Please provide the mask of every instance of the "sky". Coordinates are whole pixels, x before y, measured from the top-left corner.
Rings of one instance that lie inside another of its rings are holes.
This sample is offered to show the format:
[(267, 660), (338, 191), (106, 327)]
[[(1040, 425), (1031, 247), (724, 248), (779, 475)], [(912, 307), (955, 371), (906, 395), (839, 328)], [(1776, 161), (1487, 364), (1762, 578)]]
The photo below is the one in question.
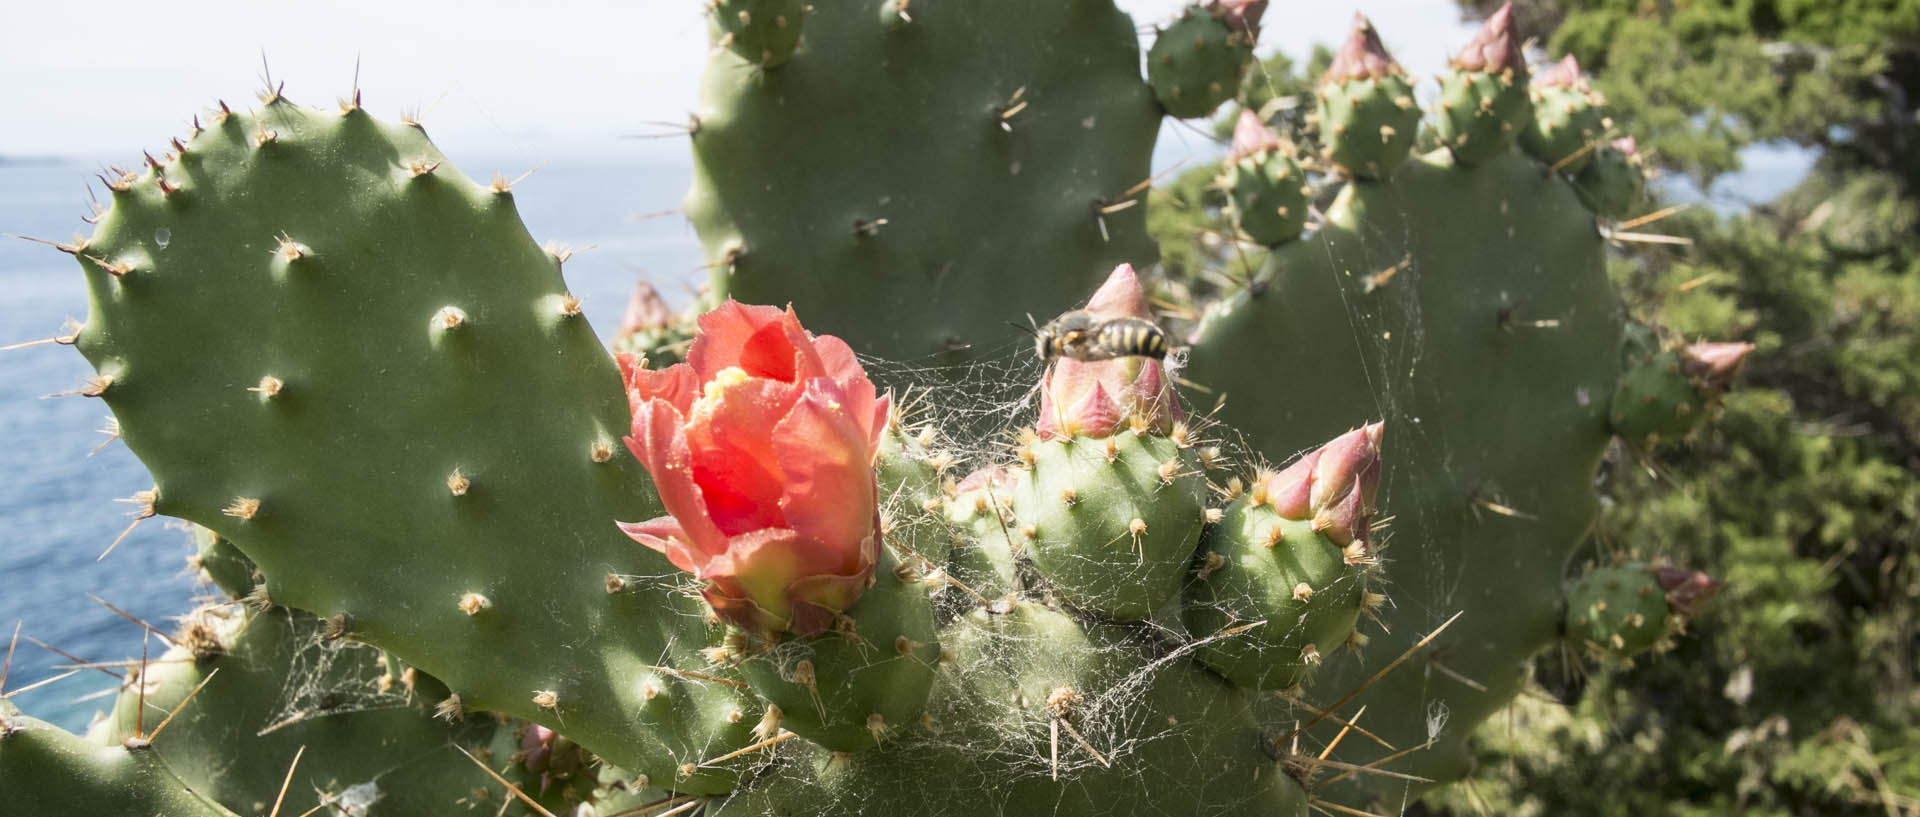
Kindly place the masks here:
[[(65, 156), (127, 162), (141, 148), (157, 150), (218, 98), (248, 103), (262, 86), (262, 53), (290, 99), (326, 105), (353, 88), (356, 65), (366, 107), (383, 118), (415, 110), (447, 155), (526, 156), (530, 161), (685, 152), (675, 139), (633, 139), (634, 134), (665, 134), (697, 108), (697, 76), (708, 48), (701, 0), (523, 3), (506, 0), (391, 0), (384, 2), (253, 0), (93, 1), (12, 3), (0, 28), (0, 156)], [(1365, 3), (1276, 1), (1267, 13), (1260, 47), (1305, 56), (1315, 42), (1336, 43), (1357, 8), (1369, 13), (1395, 55), (1418, 75), (1429, 76), (1471, 35), (1453, 0), (1370, 0)], [(1119, 0), (1141, 25), (1166, 22), (1179, 11), (1181, 0)]]

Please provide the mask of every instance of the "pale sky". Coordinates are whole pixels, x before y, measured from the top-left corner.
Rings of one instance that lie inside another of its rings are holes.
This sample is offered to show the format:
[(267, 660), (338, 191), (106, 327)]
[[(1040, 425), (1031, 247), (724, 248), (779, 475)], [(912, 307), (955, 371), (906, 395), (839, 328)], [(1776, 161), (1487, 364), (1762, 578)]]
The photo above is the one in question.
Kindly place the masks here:
[[(326, 105), (352, 88), (356, 57), (364, 100), (370, 111), (387, 119), (417, 108), (440, 149), (452, 157), (512, 155), (540, 161), (570, 157), (684, 153), (678, 139), (622, 139), (625, 134), (666, 132), (650, 122), (683, 122), (695, 108), (698, 73), (708, 47), (701, 0), (625, 0), (535, 4), (495, 0), (394, 0), (383, 2), (222, 0), (43, 2), (12, 3), (0, 23), (0, 156), (58, 155), (130, 161), (140, 148), (158, 149), (217, 98), (250, 104), (261, 83), (261, 51), (292, 100)], [(1357, 7), (1372, 16), (1394, 54), (1418, 76), (1429, 76), (1471, 35), (1453, 0), (1372, 0), (1362, 3), (1275, 1), (1267, 13), (1260, 49), (1304, 56), (1314, 42), (1334, 43)], [(1141, 25), (1166, 22), (1184, 5), (1179, 0), (1119, 0)]]

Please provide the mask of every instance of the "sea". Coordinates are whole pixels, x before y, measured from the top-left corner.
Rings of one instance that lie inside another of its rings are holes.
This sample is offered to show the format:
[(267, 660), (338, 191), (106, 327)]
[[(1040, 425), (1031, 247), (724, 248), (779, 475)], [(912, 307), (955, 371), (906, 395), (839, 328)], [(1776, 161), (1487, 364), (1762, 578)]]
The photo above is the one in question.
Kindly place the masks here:
[[(78, 662), (33, 644), (33, 638), (90, 663), (140, 660), (145, 629), (106, 606), (110, 605), (165, 632), (194, 605), (195, 580), (185, 565), (191, 551), (186, 532), (162, 517), (141, 521), (105, 559), (97, 558), (133, 521), (134, 505), (121, 501), (153, 484), (143, 465), (124, 447), (100, 432), (108, 413), (98, 399), (52, 395), (78, 388), (92, 369), (72, 347), (47, 344), (0, 352), (0, 527), (13, 532), (0, 539), (0, 651), (20, 632), (3, 685), (9, 692), (62, 675)], [(604, 338), (616, 328), (635, 280), (645, 277), (676, 307), (687, 304), (707, 273), (694, 232), (677, 209), (692, 175), (685, 161), (618, 158), (545, 162), (513, 188), (520, 214), (537, 240), (556, 242), (574, 250), (563, 271), (593, 326)], [(0, 160), (0, 296), (0, 347), (60, 335), (66, 319), (85, 320), (87, 309), (84, 280), (72, 256), (20, 237), (65, 241), (89, 231), (89, 183), (104, 165), (90, 160)], [(107, 669), (86, 669), (20, 694), (14, 701), (27, 713), (75, 731), (85, 728), (95, 712), (108, 707), (118, 680)], [(498, 170), (511, 178), (536, 162), (518, 157), (482, 157), (458, 162), (465, 173), (483, 181)], [(166, 648), (156, 638), (148, 647), (155, 656)]]

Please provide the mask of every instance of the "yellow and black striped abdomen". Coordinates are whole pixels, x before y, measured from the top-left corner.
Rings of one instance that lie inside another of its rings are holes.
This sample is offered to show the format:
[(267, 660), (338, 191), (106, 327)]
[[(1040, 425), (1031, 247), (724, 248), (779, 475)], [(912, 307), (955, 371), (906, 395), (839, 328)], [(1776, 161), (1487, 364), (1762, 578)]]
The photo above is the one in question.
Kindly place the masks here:
[(1117, 318), (1100, 323), (1094, 330), (1095, 340), (1092, 359), (1105, 359), (1133, 356), (1163, 359), (1168, 351), (1165, 333), (1153, 322), (1137, 318)]

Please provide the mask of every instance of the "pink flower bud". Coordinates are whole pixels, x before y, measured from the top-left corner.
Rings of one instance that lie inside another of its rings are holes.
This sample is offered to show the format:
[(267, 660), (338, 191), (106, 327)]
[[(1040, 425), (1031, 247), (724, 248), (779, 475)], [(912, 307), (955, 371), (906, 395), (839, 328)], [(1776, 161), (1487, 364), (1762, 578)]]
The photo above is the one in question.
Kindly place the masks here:
[(1662, 567), (1656, 571), (1656, 580), (1666, 592), (1669, 609), (1678, 615), (1693, 616), (1699, 608), (1716, 595), (1724, 585), (1723, 581), (1716, 579), (1701, 571), (1675, 567)]
[(810, 635), (822, 632), (865, 591), (874, 570), (880, 548), (875, 476), (871, 467), (887, 422), (889, 399), (878, 395), (849, 347), (836, 337), (807, 334), (792, 311), (729, 302), (702, 316), (686, 362), (658, 371), (640, 368), (632, 356), (619, 357), (634, 418), (626, 444), (652, 476), (668, 515), (641, 523), (620, 523), (624, 532), (703, 581), (703, 596), (720, 616), (750, 630)]
[(672, 322), (674, 315), (664, 300), (649, 282), (642, 280), (635, 284), (618, 332), (623, 335), (664, 327)]
[(1204, 8), (1228, 25), (1230, 30), (1236, 32), (1248, 32), (1254, 40), (1258, 38), (1260, 23), (1268, 4), (1268, 0), (1210, 0)]
[(1384, 427), (1383, 423), (1374, 423), (1348, 432), (1296, 460), (1286, 468), (1270, 477), (1265, 485), (1265, 497), (1282, 517), (1295, 520), (1312, 519), (1323, 534), (1339, 545), (1369, 540), (1381, 472), (1380, 448)]
[(1238, 161), (1243, 158), (1281, 147), (1283, 143), (1279, 135), (1266, 125), (1257, 114), (1248, 109), (1243, 109), (1236, 123), (1231, 144), (1226, 161), (1230, 164)]
[(1386, 49), (1373, 25), (1363, 14), (1355, 13), (1349, 34), (1329, 66), (1322, 80), (1322, 84), (1337, 84), (1359, 79), (1377, 78), (1392, 74), (1403, 74), (1403, 70)]
[(1498, 73), (1511, 69), (1523, 79), (1526, 68), (1524, 56), (1520, 49), (1520, 39), (1515, 30), (1511, 1), (1507, 2), (1492, 14), (1470, 42), (1449, 63), (1456, 70)]
[[(1083, 436), (1102, 438), (1139, 425), (1155, 433), (1170, 434), (1173, 424), (1183, 417), (1173, 385), (1165, 374), (1163, 361), (1151, 357), (1123, 356), (1100, 360), (1054, 359), (1042, 380), (1040, 415), (1035, 428), (1041, 438)], [(1144, 291), (1131, 265), (1121, 264), (1088, 302), (1086, 309), (1098, 322), (1128, 317), (1152, 321)]]
[(1533, 78), (1533, 85), (1542, 88), (1559, 88), (1588, 89), (1588, 82), (1582, 73), (1574, 55), (1569, 54)]
[(1753, 344), (1737, 342), (1697, 342), (1684, 347), (1680, 354), (1683, 371), (1700, 385), (1703, 390), (1710, 395), (1717, 395), (1727, 390), (1743, 361), (1754, 349)]

